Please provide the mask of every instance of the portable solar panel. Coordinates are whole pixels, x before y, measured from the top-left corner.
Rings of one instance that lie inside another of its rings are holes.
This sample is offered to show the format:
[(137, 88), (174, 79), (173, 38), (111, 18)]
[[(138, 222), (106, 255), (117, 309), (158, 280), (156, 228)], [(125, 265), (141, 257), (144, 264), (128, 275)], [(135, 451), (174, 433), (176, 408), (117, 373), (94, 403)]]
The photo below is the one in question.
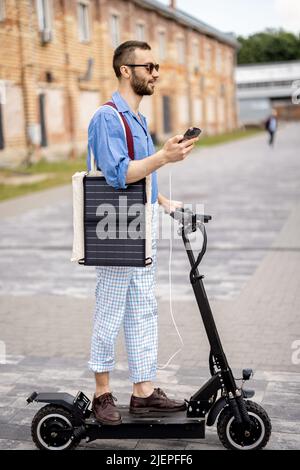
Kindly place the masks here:
[[(139, 181), (128, 185), (126, 189), (115, 189), (107, 183), (105, 178), (97, 164), (92, 148), (89, 145), (90, 171), (75, 173), (72, 178), (73, 196), (73, 248), (71, 261), (76, 261), (80, 264), (95, 266), (129, 266), (144, 267), (152, 263), (151, 206), (151, 174)], [(129, 158), (134, 161), (134, 143), (132, 133), (126, 119), (113, 102), (107, 102), (104, 106), (108, 106), (113, 109), (120, 121), (127, 144)]]
[(85, 255), (80, 264), (95, 266), (130, 266), (143, 267), (150, 264), (152, 260), (146, 259), (146, 214), (145, 210), (146, 196), (146, 188), (145, 179), (128, 185), (126, 189), (115, 189), (106, 183), (104, 176), (88, 176), (83, 179), (84, 195), (84, 233)]

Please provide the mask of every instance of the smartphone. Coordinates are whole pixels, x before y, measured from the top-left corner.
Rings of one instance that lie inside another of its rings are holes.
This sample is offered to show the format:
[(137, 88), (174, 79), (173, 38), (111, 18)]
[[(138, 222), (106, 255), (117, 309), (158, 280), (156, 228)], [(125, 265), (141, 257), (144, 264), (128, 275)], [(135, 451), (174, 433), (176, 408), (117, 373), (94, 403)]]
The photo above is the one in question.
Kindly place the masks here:
[(184, 137), (179, 143), (183, 142), (184, 141), (198, 137), (201, 134), (202, 130), (200, 128), (192, 127), (185, 132)]

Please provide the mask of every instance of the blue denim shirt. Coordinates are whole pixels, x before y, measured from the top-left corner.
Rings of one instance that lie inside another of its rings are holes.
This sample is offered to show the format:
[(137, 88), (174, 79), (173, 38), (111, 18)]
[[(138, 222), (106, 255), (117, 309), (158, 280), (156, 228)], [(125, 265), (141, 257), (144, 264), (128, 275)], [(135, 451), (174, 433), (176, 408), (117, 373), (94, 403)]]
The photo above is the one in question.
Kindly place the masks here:
[[(107, 183), (117, 189), (127, 189), (126, 179), (127, 171), (130, 160), (128, 153), (127, 144), (122, 125), (115, 111), (107, 105), (98, 109), (91, 120), (88, 130), (88, 149), (87, 166), (90, 171), (90, 147), (92, 150), (96, 160), (97, 168), (101, 169), (105, 177)], [(146, 118), (139, 113), (141, 120), (132, 112), (127, 103), (122, 97), (118, 91), (112, 94), (112, 100), (115, 104), (119, 112), (123, 113), (131, 129), (134, 142), (134, 159), (139, 160), (154, 154), (155, 150), (152, 139), (148, 131)], [(152, 203), (156, 203), (158, 194), (157, 176), (156, 171), (152, 173)]]

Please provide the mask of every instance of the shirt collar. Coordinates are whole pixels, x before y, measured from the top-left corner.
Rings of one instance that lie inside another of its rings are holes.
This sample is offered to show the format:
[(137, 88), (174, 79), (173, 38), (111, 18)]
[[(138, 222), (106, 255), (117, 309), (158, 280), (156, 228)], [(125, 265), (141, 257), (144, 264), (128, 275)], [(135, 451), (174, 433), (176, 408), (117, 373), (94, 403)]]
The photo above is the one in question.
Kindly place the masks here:
[(120, 94), (117, 90), (116, 92), (113, 93), (112, 98), (119, 112), (122, 112), (131, 111), (128, 104)]
[[(121, 112), (129, 112), (134, 116), (135, 116), (128, 104), (118, 91), (117, 91), (112, 94), (112, 99), (116, 106), (118, 111)], [(139, 115), (141, 116), (144, 123), (145, 124), (146, 123), (146, 119), (144, 115), (142, 115), (139, 111)]]

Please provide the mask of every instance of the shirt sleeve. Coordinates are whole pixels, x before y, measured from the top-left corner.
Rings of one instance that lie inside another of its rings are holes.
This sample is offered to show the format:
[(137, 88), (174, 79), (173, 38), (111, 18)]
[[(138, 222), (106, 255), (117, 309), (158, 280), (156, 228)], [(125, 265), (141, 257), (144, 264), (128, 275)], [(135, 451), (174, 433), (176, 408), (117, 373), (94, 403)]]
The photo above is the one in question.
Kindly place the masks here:
[[(97, 168), (101, 170), (105, 178), (107, 183), (116, 189), (127, 189), (126, 178), (128, 167), (130, 160), (128, 153), (127, 144), (123, 129), (118, 117), (114, 114), (100, 112), (93, 120), (90, 125), (88, 133), (89, 155), (91, 149), (95, 157)], [(88, 167), (90, 170), (90, 158), (88, 158)]]

